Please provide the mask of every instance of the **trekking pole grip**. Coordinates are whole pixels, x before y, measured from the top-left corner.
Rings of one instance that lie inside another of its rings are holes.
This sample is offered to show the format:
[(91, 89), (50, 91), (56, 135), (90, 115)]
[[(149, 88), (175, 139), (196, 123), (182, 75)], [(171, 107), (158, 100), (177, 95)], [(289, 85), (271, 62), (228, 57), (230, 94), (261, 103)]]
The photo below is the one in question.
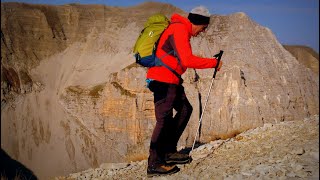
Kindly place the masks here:
[(223, 50), (219, 50), (221, 51), (213, 57), (216, 57), (218, 62), (217, 61), (217, 65), (214, 71), (213, 78), (215, 78), (217, 71), (217, 69), (219, 65), (222, 55), (224, 51)]

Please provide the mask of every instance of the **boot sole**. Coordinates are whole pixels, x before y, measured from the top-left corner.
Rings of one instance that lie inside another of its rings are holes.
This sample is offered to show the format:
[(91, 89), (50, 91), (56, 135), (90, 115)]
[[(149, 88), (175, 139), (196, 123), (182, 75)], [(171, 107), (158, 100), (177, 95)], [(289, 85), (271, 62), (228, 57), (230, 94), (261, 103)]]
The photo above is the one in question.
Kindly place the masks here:
[(169, 164), (186, 164), (191, 163), (192, 159), (191, 158), (183, 161), (173, 160), (167, 160), (166, 163)]

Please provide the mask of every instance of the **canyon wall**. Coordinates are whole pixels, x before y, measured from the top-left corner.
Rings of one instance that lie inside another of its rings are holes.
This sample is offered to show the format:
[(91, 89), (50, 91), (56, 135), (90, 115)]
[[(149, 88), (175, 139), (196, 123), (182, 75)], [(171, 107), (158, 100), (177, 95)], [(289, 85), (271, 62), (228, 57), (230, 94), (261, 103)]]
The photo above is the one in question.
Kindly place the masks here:
[[(152, 93), (145, 86), (145, 74), (147, 69), (135, 64), (132, 52), (132, 47), (148, 16), (157, 12), (161, 12), (169, 17), (175, 12), (186, 15), (183, 11), (168, 4), (152, 3), (145, 3), (138, 6), (125, 8), (96, 5), (86, 5), (72, 4), (60, 6), (36, 5), (17, 3), (1, 3), (1, 142), (2, 148), (15, 159), (20, 161), (36, 173), (37, 177), (44, 178), (76, 172), (108, 162), (124, 162), (140, 160), (147, 157), (151, 134), (155, 123)], [(224, 16), (212, 15), (210, 25), (205, 34), (191, 40), (194, 54), (209, 57), (224, 49), (223, 68), (217, 74), (203, 119), (200, 137), (201, 143), (217, 139), (226, 139), (246, 130), (261, 126), (265, 123), (300, 120), (319, 113), (319, 75), (303, 65), (278, 42), (271, 30), (256, 23), (242, 12)], [(185, 90), (194, 110), (188, 126), (179, 142), (179, 146), (191, 146), (195, 135), (198, 122), (212, 78), (213, 69), (199, 70), (189, 69), (183, 76)]]

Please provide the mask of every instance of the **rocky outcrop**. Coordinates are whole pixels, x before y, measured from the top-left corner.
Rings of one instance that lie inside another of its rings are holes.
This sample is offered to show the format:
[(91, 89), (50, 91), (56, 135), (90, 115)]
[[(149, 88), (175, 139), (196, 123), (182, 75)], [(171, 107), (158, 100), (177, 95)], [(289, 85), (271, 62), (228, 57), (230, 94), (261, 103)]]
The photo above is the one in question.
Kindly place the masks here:
[(315, 52), (312, 48), (304, 46), (298, 46), (288, 45), (284, 45), (284, 48), (288, 51), (302, 64), (307, 67), (311, 69), (314, 73), (319, 74), (319, 54)]
[[(86, 5), (72, 4), (61, 6), (33, 5), (14, 3), (2, 3), (1, 26), (2, 59), (1, 92), (2, 108), (1, 135), (2, 147), (13, 157), (32, 169), (38, 177), (43, 178), (76, 172), (108, 162), (124, 162), (140, 160), (147, 157), (150, 138), (155, 122), (152, 93), (145, 87), (145, 74), (147, 69), (136, 65), (132, 56), (131, 49), (147, 17), (156, 12), (161, 12), (169, 16), (174, 12), (182, 12), (176, 8), (166, 4), (147, 3), (134, 7), (123, 8), (94, 5)], [(199, 141), (208, 142), (218, 139), (227, 139), (249, 129), (261, 126), (267, 123), (277, 123), (302, 119), (319, 113), (319, 77), (310, 70), (300, 65), (298, 60), (280, 45), (270, 30), (255, 23), (245, 13), (238, 13), (226, 16), (213, 15), (207, 34), (191, 40), (194, 53), (208, 57), (224, 49), (223, 67), (216, 77), (203, 120)], [(179, 146), (191, 146), (195, 134), (198, 121), (211, 81), (213, 69), (201, 70), (189, 69), (183, 76), (186, 93), (194, 109), (190, 122), (180, 141)]]

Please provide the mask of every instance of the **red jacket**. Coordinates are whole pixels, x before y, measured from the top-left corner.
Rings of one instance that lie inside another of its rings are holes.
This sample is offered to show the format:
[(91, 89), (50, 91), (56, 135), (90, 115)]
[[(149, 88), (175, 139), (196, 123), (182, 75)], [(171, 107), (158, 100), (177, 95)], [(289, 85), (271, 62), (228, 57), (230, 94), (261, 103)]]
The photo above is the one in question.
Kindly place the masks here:
[[(174, 14), (171, 18), (171, 23), (167, 29), (163, 33), (159, 41), (158, 48), (157, 46), (156, 57), (164, 57), (160, 60), (174, 70), (181, 75), (185, 72), (187, 68), (193, 68), (200, 69), (211, 68), (216, 67), (218, 61), (214, 58), (204, 58), (198, 57), (193, 55), (190, 43), (190, 40), (192, 32), (191, 24), (188, 19), (177, 14)], [(164, 66), (150, 67), (147, 73), (147, 78), (155, 80), (172, 84), (179, 84), (179, 80), (177, 76)], [(167, 54), (174, 49), (175, 55), (171, 54)], [(178, 60), (179, 58), (182, 65), (180, 67)]]

